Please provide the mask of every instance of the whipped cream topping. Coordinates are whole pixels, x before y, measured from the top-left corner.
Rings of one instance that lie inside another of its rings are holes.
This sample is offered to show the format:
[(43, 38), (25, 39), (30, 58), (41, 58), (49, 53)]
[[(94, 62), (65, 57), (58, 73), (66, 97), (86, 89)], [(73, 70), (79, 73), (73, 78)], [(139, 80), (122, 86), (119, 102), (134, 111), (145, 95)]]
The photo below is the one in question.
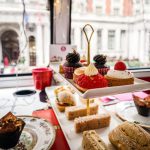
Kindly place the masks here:
[(98, 74), (98, 71), (94, 65), (95, 64), (90, 63), (92, 64), (89, 64), (88, 68), (87, 66), (84, 72), (85, 75), (89, 76), (93, 76)]
[(58, 93), (58, 97), (59, 101), (64, 101), (62, 102), (66, 101), (70, 101), (74, 99), (73, 94), (69, 91), (62, 91)]
[(126, 79), (134, 77), (134, 75), (130, 72), (126, 70), (124, 71), (114, 70), (110, 70), (107, 72), (107, 76), (114, 78), (122, 79)]

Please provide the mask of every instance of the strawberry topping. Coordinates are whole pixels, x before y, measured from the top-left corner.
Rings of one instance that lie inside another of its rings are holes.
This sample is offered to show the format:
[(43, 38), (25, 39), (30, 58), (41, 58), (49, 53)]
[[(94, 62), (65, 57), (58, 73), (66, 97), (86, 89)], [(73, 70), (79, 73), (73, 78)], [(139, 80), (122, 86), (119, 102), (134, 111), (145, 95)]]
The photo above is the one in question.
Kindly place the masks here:
[(83, 74), (81, 75), (79, 75), (77, 81), (76, 82), (80, 87), (88, 89), (98, 88), (107, 87), (108, 85), (107, 80), (101, 75), (100, 74), (92, 76), (87, 76)]
[(120, 61), (119, 61), (115, 64), (114, 69), (117, 70), (122, 71), (126, 70), (126, 66), (124, 62)]

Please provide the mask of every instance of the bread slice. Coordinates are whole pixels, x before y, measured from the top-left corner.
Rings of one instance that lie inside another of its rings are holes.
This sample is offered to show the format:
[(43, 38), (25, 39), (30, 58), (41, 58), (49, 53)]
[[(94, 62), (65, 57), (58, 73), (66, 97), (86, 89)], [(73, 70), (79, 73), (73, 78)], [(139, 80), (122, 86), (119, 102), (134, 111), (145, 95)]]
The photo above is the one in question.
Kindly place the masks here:
[(82, 146), (83, 150), (108, 150), (107, 146), (106, 145), (103, 140), (99, 137), (95, 130), (91, 130), (89, 131), (84, 131), (83, 134)]
[(112, 144), (119, 150), (150, 150), (150, 134), (147, 132), (142, 128), (138, 125), (130, 122), (124, 122), (109, 133), (109, 139)]
[[(65, 113), (67, 118), (69, 119), (67, 120), (72, 120), (78, 117), (86, 116), (87, 114), (87, 108), (84, 104), (83, 106), (72, 106), (65, 109)], [(98, 112), (98, 104), (94, 103), (92, 104), (90, 104), (90, 115), (97, 114)]]
[(76, 133), (78, 133), (88, 130), (96, 129), (105, 127), (109, 126), (110, 122), (110, 118), (111, 118), (109, 114), (99, 114), (95, 115), (91, 115), (77, 118), (75, 118), (74, 123), (74, 125)]

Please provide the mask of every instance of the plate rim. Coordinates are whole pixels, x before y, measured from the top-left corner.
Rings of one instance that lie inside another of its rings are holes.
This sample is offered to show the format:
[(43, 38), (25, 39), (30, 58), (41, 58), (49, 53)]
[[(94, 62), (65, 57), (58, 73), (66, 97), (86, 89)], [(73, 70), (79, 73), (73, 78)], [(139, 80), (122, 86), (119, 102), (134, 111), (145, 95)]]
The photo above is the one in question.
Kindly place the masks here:
[[(130, 121), (128, 120), (127, 119), (117, 112), (117, 110), (116, 110), (115, 114), (118, 118), (124, 122), (125, 121)], [(139, 123), (133, 122), (138, 125), (139, 125), (144, 128), (150, 129), (150, 125), (145, 125), (140, 123), (139, 121)], [(116, 108), (117, 106), (118, 105), (122, 103), (130, 102), (131, 103), (132, 102), (133, 104), (133, 101), (122, 101), (124, 102), (120, 102), (116, 104)]]
[(16, 117), (22, 117), (29, 118), (33, 118), (40, 119), (41, 121), (41, 119), (50, 125), (52, 128), (54, 136), (51, 142), (47, 148), (46, 150), (49, 150), (53, 145), (55, 141), (56, 137), (56, 131), (54, 127), (51, 122), (50, 122), (47, 120), (46, 119), (35, 116), (29, 115), (16, 115)]

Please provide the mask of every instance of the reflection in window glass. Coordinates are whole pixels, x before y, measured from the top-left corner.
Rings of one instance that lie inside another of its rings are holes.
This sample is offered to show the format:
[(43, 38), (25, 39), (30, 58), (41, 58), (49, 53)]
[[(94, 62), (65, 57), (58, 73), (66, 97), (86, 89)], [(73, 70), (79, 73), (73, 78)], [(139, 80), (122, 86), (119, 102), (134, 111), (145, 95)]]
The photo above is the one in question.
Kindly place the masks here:
[(150, 4), (150, 0), (145, 0), (145, 4)]
[[(91, 49), (92, 53), (97, 54), (97, 53), (107, 55), (108, 59), (113, 62), (107, 62), (111, 64), (119, 59), (126, 61), (127, 67), (150, 67), (150, 56), (149, 47), (150, 43), (149, 39), (150, 27), (150, 7), (148, 0), (143, 2), (142, 4), (142, 0), (133, 0), (135, 1), (129, 0), (103, 0), (99, 1), (95, 0), (83, 0), (81, 6), (90, 8), (90, 10), (86, 8), (86, 13), (80, 13), (80, 7), (77, 7), (77, 3), (81, 3), (81, 1), (77, 0), (73, 0), (72, 7), (73, 10), (78, 10), (78, 15), (72, 11), (72, 25), (76, 32), (79, 28), (82, 29), (84, 25), (88, 23), (92, 25), (95, 31), (91, 41)], [(87, 44), (84, 38), (79, 37), (85, 35), (81, 34), (78, 34), (78, 39), (76, 33), (74, 38), (76, 38), (73, 44), (77, 45), (78, 50), (83, 54), (86, 52), (86, 46), (82, 46)], [(104, 15), (101, 15), (101, 11), (102, 13)], [(92, 60), (94, 58), (91, 58), (91, 62)], [(101, 32), (98, 30), (101, 29)]]
[(114, 50), (115, 48), (115, 31), (108, 31), (108, 49), (110, 50)]
[(23, 23), (23, 3), (22, 5), (23, 0), (0, 0), (0, 74), (11, 74), (16, 73), (17, 68), (18, 69), (18, 73), (22, 73), (31, 72), (32, 66), (40, 66), (44, 64), (48, 64), (49, 58), (49, 53), (50, 33), (50, 29), (49, 12), (47, 9), (47, 0), (39, 0), (41, 1), (33, 0), (24, 0), (25, 4), (24, 26)]
[(102, 43), (101, 34), (101, 30), (98, 30), (97, 33), (97, 48), (99, 52), (101, 49), (101, 41)]
[(101, 6), (97, 6), (96, 9), (96, 13), (97, 15), (101, 15), (102, 13), (102, 7)]
[(36, 40), (34, 36), (30, 36), (29, 39), (29, 56), (30, 62), (30, 66), (36, 66), (36, 44), (35, 46)]

